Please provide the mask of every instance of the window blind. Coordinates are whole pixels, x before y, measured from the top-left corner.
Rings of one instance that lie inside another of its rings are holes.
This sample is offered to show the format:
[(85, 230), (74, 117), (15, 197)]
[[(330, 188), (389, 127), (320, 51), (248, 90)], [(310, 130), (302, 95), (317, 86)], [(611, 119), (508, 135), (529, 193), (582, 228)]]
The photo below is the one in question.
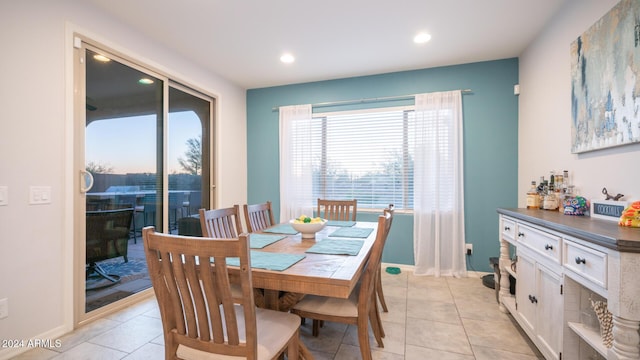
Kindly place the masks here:
[[(301, 171), (302, 167), (312, 166), (313, 198), (342, 199), (357, 199), (359, 208), (382, 209), (393, 203), (397, 209), (411, 209), (413, 201), (413, 163), (411, 151), (412, 138), (409, 136), (414, 119), (414, 110), (409, 107), (403, 107), (315, 114), (310, 124), (306, 123), (293, 127), (292, 142), (294, 151), (292, 172)], [(296, 152), (298, 141), (306, 141), (306, 148), (310, 153)]]

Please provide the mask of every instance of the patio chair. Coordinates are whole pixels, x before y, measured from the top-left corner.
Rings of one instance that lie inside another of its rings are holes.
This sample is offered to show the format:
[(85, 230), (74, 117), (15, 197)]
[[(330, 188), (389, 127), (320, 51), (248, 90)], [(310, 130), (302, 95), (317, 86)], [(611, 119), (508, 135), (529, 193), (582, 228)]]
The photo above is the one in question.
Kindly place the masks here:
[(99, 211), (86, 211), (86, 259), (87, 267), (86, 274), (87, 278), (94, 273), (95, 273), (113, 282), (117, 282), (116, 277), (108, 274), (97, 264), (97, 262), (122, 256), (125, 262), (128, 262), (128, 243), (133, 213), (133, 208), (123, 209)]

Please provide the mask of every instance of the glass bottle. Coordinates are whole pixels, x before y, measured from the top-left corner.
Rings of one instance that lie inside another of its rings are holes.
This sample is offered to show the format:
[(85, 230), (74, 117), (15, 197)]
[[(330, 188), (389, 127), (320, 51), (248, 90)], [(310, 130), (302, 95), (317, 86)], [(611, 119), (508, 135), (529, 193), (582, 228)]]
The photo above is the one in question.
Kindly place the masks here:
[(543, 201), (548, 192), (548, 185), (547, 180), (544, 180), (542, 176), (541, 178), (542, 180), (540, 185), (538, 186), (539, 202), (539, 209), (544, 209), (544, 201)]
[(540, 201), (540, 197), (537, 190), (535, 181), (531, 181), (531, 187), (527, 193), (526, 194), (526, 205), (527, 209), (539, 209), (540, 205), (539, 203)]
[(570, 183), (569, 174), (567, 170), (564, 170), (563, 173), (563, 191), (564, 193), (568, 193), (568, 190), (571, 184)]

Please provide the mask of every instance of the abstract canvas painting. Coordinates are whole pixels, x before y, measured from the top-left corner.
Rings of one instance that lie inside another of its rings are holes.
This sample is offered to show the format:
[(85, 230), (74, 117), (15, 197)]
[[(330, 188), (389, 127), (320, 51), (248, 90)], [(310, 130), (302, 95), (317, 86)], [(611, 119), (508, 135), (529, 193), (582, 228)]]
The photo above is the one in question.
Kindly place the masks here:
[(571, 55), (572, 153), (580, 153), (594, 150), (640, 142), (640, 120), (639, 116), (640, 100), (640, 0), (622, 0), (605, 15), (573, 42), (570, 49)]

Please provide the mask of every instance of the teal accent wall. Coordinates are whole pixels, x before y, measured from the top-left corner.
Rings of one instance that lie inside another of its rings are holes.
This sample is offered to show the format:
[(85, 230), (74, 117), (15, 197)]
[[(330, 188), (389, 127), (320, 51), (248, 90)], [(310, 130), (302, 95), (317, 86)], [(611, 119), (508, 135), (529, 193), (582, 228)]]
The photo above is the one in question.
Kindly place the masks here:
[[(386, 97), (462, 89), (472, 89), (473, 93), (463, 95), (464, 129), (464, 160), (465, 220), (466, 242), (473, 244), (473, 255), (468, 258), (468, 270), (492, 272), (488, 257), (499, 256), (498, 233), (498, 219), (496, 207), (517, 207), (518, 99), (513, 92), (513, 86), (518, 83), (518, 58), (384, 74), (247, 90), (247, 140), (248, 192), (247, 197), (249, 204), (272, 200), (276, 217), (279, 213), (279, 115), (273, 108), (286, 105), (309, 104), (369, 98)], [(413, 265), (413, 218), (411, 214), (396, 213), (390, 236), (383, 255), (383, 262)], [(358, 212), (358, 220), (374, 220), (378, 213)], [(332, 108), (323, 107), (317, 111), (346, 110), (346, 105)], [(404, 105), (408, 102), (386, 102), (383, 106)]]

